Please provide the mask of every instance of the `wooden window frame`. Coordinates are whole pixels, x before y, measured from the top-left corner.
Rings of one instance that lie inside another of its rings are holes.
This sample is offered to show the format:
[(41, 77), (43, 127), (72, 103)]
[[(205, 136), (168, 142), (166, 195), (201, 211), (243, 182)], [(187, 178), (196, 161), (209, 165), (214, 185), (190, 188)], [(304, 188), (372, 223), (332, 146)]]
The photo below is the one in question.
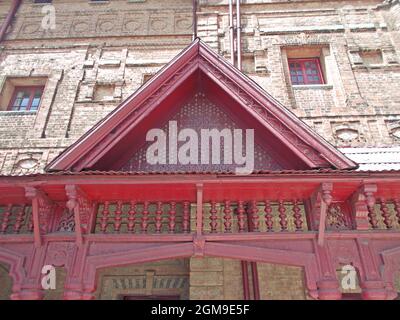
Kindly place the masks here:
[[(36, 90), (41, 89), (42, 93), (41, 92), (40, 102), (36, 110), (32, 110), (37, 112), (39, 108), (42, 101), (42, 99), (44, 91), (44, 86), (15, 86), (14, 89), (11, 100), (10, 101), (8, 106), (7, 111), (11, 111), (20, 112), (31, 111), (32, 104)], [(25, 110), (13, 110), (13, 106), (16, 99), (17, 93), (23, 90), (28, 91), (30, 92), (30, 96), (28, 104)]]
[[(326, 83), (325, 80), (322, 70), (320, 59), (319, 57), (314, 57), (316, 58), (288, 58), (289, 74), (290, 80), (292, 85), (322, 85)], [(300, 64), (304, 81), (304, 83), (302, 84), (295, 84), (292, 82), (292, 78), (290, 65), (291, 63), (295, 63)], [(318, 76), (320, 80), (320, 82), (319, 83), (309, 82), (306, 71), (306, 67), (305, 66), (306, 62), (312, 62), (316, 64), (317, 68)]]

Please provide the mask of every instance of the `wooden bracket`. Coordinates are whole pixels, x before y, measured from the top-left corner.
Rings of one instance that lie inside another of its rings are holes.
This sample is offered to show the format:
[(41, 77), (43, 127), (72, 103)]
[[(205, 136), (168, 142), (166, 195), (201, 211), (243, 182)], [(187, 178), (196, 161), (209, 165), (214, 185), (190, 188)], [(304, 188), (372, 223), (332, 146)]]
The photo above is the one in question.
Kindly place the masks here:
[(92, 207), (91, 201), (88, 198), (84, 191), (75, 185), (65, 185), (66, 194), (68, 199), (66, 205), (69, 210), (74, 213), (75, 227), (76, 243), (79, 248), (83, 243), (83, 234), (88, 232), (88, 225)]
[(351, 196), (351, 202), (353, 217), (354, 223), (355, 221), (355, 226), (357, 230), (367, 230), (370, 228), (369, 217), (369, 209), (373, 208), (375, 204), (375, 197), (374, 195), (377, 191), (377, 184), (364, 184), (359, 187), (357, 191)]
[(193, 237), (193, 256), (196, 257), (204, 257), (204, 255), (205, 245), (206, 241), (204, 236), (195, 234)]
[(42, 234), (45, 234), (48, 230), (50, 215), (52, 208), (53, 210), (54, 205), (53, 201), (41, 190), (35, 187), (31, 186), (25, 186), (25, 197), (32, 201), (32, 216), (34, 231), (34, 239), (35, 247), (38, 248), (42, 245)]
[(318, 189), (314, 193), (311, 198), (311, 202), (312, 214), (311, 221), (313, 230), (318, 230), (318, 245), (323, 246), (326, 227), (326, 219), (327, 211), (329, 207), (332, 202), (332, 197), (331, 193), (333, 189), (333, 183), (322, 183)]

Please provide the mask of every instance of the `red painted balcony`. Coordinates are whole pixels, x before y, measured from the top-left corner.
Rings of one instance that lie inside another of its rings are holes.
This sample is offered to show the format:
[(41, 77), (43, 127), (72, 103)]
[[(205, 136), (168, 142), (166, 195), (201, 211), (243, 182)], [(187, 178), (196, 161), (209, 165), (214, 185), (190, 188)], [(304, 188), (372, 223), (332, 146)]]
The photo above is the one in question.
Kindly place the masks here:
[[(80, 175), (69, 177), (65, 183), (50, 180), (35, 187), (22, 184), (2, 186), (3, 194), (0, 205), (0, 241), (35, 233), (35, 220), (39, 225), (36, 232), (37, 237), (49, 236), (64, 237), (77, 233), (82, 237), (119, 237), (134, 239), (146, 236), (161, 236), (166, 239), (170, 236), (186, 236), (192, 233), (223, 237), (242, 236), (249, 233), (254, 237), (263, 237), (269, 234), (307, 234), (345, 232), (397, 232), (400, 228), (400, 196), (398, 183), (389, 182), (368, 183), (349, 173), (348, 179), (342, 174), (339, 181), (323, 182), (315, 176), (300, 181), (294, 176), (280, 174), (280, 179), (265, 176), (241, 178), (233, 176), (205, 176), (195, 183), (186, 177), (172, 176), (168, 180), (157, 177), (133, 177), (131, 181), (119, 176), (101, 176), (102, 181), (87, 175), (88, 180), (77, 179)], [(75, 226), (80, 223), (79, 233)], [(7, 189), (10, 195), (7, 200)], [(319, 223), (323, 220), (324, 227)]]

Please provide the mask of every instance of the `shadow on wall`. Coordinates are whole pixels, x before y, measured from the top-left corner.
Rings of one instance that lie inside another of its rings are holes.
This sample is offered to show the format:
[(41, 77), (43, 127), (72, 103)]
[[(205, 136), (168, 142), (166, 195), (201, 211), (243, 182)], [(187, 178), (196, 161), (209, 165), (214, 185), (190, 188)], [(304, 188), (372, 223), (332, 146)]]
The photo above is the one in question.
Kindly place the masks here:
[(12, 289), (13, 281), (9, 274), (9, 269), (8, 265), (0, 264), (0, 300), (9, 300), (12, 292)]

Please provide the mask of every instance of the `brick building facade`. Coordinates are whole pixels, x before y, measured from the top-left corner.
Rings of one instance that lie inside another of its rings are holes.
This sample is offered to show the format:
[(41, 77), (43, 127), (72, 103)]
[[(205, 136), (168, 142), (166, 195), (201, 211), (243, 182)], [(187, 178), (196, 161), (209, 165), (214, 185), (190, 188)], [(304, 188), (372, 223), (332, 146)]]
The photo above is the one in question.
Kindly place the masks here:
[[(107, 1), (71, 0), (50, 0), (55, 9), (55, 28), (43, 27), (52, 11), (41, 10), (49, 3), (34, 3), (41, 1), (23, 0), (20, 5), (0, 44), (0, 174), (5, 177), (38, 174), (44, 174), (47, 165), (137, 90), (193, 41), (193, 5), (191, 0), (113, 0)], [(323, 138), (368, 169), (373, 165), (382, 169), (400, 169), (400, 42), (400, 2), (396, 0), (293, 0), (246, 0), (241, 3), (242, 71)], [(243, 299), (242, 268), (241, 261), (224, 257), (184, 257), (129, 265), (101, 268), (93, 297), (107, 299), (142, 296), (172, 296), (183, 299)], [(257, 262), (260, 299), (309, 299), (313, 296), (305, 283), (304, 269), (299, 266)], [(216, 52), (227, 59), (231, 59), (228, 1), (224, 0), (199, 1), (197, 9), (197, 36)], [(318, 62), (318, 83), (293, 83), (293, 64), (308, 60)], [(43, 88), (38, 109), (12, 109), (19, 89), (28, 88)], [(0, 298), (6, 299), (20, 289), (12, 289), (13, 281), (8, 274), (11, 267), (5, 260), (0, 266)], [(57, 269), (57, 290), (43, 293), (43, 298), (56, 299), (64, 297), (64, 287), (68, 280), (68, 271), (61, 262)], [(49, 242), (46, 248), (48, 255), (61, 251), (68, 256), (73, 244), (60, 244)], [(12, 0), (0, 2), (0, 20), (5, 23)], [(250, 291), (254, 292), (251, 266), (247, 266), (249, 271)], [(400, 276), (396, 275), (394, 291), (400, 291)], [(362, 286), (346, 292), (362, 293)], [(195, 206), (191, 210), (191, 219), (195, 219), (196, 211)], [(11, 242), (5, 241), (0, 245), (7, 249)]]

